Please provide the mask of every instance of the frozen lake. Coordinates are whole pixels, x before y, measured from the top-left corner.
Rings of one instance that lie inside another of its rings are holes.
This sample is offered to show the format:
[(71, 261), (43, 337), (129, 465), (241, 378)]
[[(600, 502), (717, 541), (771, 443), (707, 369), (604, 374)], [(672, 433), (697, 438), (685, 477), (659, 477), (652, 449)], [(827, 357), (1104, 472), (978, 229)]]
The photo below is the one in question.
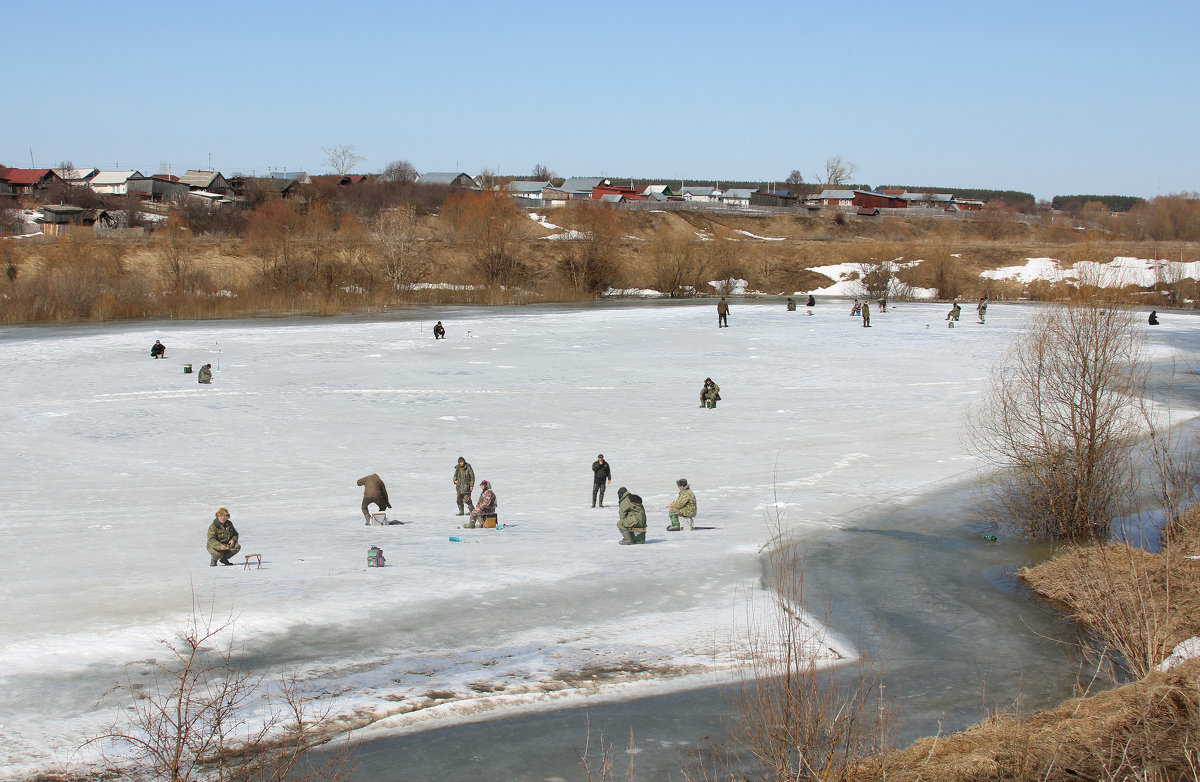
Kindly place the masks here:
[[(825, 591), (855, 595), (864, 564), (851, 562), (856, 546), (888, 549), (888, 535), (862, 536), (854, 523), (962, 483), (976, 466), (959, 441), (962, 415), (1030, 307), (993, 305), (984, 327), (966, 310), (957, 329), (946, 329), (944, 304), (898, 304), (863, 328), (840, 299), (789, 314), (780, 302), (733, 303), (729, 329), (717, 329), (713, 304), (686, 302), (414, 311), (378, 318), (11, 328), (0, 330), (0, 420), (4, 433), (0, 536), (8, 555), (0, 579), (0, 778), (13, 778), (70, 758), (82, 737), (113, 716), (118, 705), (97, 699), (114, 683), (143, 673), (135, 663), (158, 653), (157, 639), (183, 627), (196, 600), (236, 619), (237, 642), (265, 668), (290, 670), (373, 736), (410, 731), (502, 712), (640, 692), (651, 679), (692, 686), (722, 681), (748, 610), (763, 602), (758, 554), (772, 537), (768, 518), (777, 508), (792, 535), (832, 549), (819, 572)], [(590, 509), (591, 463), (601, 451), (612, 464), (611, 505), (619, 485), (643, 496), (650, 521), (649, 546), (617, 546), (616, 508)], [(461, 530), (450, 476), (459, 454), (494, 485), (504, 530)], [(217, 506), (229, 507), (245, 552), (262, 553), (264, 569), (210, 568), (203, 538)], [(355, 480), (376, 471), (386, 480), (399, 527), (364, 527)], [(699, 497), (701, 531), (667, 534), (665, 509), (683, 476)], [(1190, 316), (1166, 315), (1153, 335), (1156, 359), (1194, 352)], [(720, 383), (723, 400), (716, 410), (698, 409), (698, 391), (706, 375)], [(852, 633), (828, 638), (828, 656), (852, 657), (862, 640)], [(215, 367), (211, 387), (182, 372), (183, 363)], [(389, 567), (366, 568), (369, 546), (383, 547)], [(167, 344), (167, 360), (148, 358), (155, 338)], [(441, 319), (449, 338), (435, 342), (430, 329)]]

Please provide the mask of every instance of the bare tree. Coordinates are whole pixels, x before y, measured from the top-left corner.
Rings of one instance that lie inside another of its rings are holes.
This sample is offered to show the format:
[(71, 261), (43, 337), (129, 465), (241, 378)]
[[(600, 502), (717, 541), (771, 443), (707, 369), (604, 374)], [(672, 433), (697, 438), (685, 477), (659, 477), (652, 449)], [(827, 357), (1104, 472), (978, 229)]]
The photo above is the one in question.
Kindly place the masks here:
[(531, 223), (527, 216), (518, 210), (507, 195), (489, 191), (483, 192), (460, 191), (453, 194), (446, 200), (441, 213), (447, 225), (457, 238), (467, 243), (475, 271), (488, 284), (510, 285), (522, 281), (529, 272), (529, 266), (517, 251), (519, 243), (528, 235)]
[(168, 218), (165, 230), (161, 232), (156, 248), (159, 272), (165, 284), (177, 294), (184, 291), (191, 267), (192, 253), (192, 238), (178, 214), (173, 212)]
[(545, 165), (539, 163), (534, 166), (531, 174), (531, 178), (536, 181), (549, 181), (555, 178), (555, 173)]
[(395, 289), (402, 288), (420, 279), (430, 266), (427, 248), (418, 235), (418, 221), (414, 208), (408, 204), (380, 214), (376, 224), (375, 241), (386, 277)]
[(360, 162), (362, 162), (364, 158), (356, 153), (353, 145), (338, 145), (320, 148), (326, 155), (326, 165), (333, 170), (340, 176), (345, 176)]
[(608, 205), (582, 200), (574, 200), (569, 206), (573, 223), (578, 226), (582, 234), (580, 238), (565, 243), (565, 251), (558, 264), (560, 273), (568, 284), (578, 293), (593, 293), (602, 290), (610, 284), (616, 272), (615, 254), (620, 225), (616, 212)]
[(830, 186), (842, 184), (848, 181), (854, 175), (857, 170), (857, 166), (849, 161), (845, 160), (839, 156), (833, 156), (825, 160), (824, 168), (825, 172), (824, 184)]
[(789, 188), (794, 190), (805, 183), (801, 172), (797, 169), (793, 169), (789, 174), (785, 181)]
[(402, 159), (390, 162), (379, 175), (378, 180), (387, 184), (406, 185), (415, 182), (418, 177), (418, 172), (412, 163), (407, 160)]
[(1144, 389), (1147, 369), (1131, 313), (1095, 299), (1046, 309), (1033, 316), (999, 365), (993, 369), (989, 388), (967, 423), (972, 447), (999, 472), (989, 491), (1002, 517), (1024, 534), (1050, 541), (1107, 537), (1112, 523), (1132, 493), (1132, 452), (1141, 430), (1133, 413)]

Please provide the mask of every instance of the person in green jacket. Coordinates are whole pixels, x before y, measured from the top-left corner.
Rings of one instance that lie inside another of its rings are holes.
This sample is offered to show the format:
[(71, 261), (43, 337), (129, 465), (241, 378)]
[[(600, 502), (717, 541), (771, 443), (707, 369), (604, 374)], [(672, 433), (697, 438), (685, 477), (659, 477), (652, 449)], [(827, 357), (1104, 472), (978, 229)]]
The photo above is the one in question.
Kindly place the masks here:
[(219, 561), (223, 565), (231, 565), (229, 557), (236, 554), (241, 548), (238, 542), (238, 532), (230, 520), (229, 510), (223, 507), (218, 509), (208, 531), (207, 542), (207, 549), (211, 557), (210, 566), (216, 566)]
[(471, 496), (475, 481), (475, 477), (472, 466), (465, 461), (464, 457), (459, 456), (454, 472), (453, 479), (456, 489), (456, 496), (458, 507), (458, 516), (465, 516), (464, 505), (467, 510), (471, 510), (474, 505)]
[(677, 531), (681, 529), (679, 521), (681, 517), (686, 520), (689, 530), (695, 528), (693, 523), (697, 510), (697, 500), (686, 479), (680, 478), (676, 484), (680, 492), (675, 501), (667, 506), (671, 523), (666, 530), (671, 531)]
[(716, 402), (720, 400), (719, 387), (711, 378), (706, 378), (700, 394), (700, 406), (706, 408), (716, 408)]
[(617, 525), (622, 535), (621, 545), (630, 545), (635, 543), (634, 536), (634, 529), (644, 530), (647, 525), (647, 518), (641, 497), (635, 494), (630, 494), (624, 486), (618, 489), (619, 506), (618, 510), (619, 518)]

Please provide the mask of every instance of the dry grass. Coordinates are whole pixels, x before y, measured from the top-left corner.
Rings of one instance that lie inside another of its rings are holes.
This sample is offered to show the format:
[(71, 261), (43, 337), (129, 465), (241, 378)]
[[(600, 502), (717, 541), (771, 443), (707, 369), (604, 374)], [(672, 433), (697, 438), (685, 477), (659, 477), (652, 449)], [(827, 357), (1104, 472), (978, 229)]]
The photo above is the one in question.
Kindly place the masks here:
[[(194, 318), (257, 315), (332, 314), (416, 303), (508, 303), (579, 300), (594, 295), (563, 278), (564, 260), (576, 243), (544, 240), (555, 231), (530, 222), (514, 247), (514, 277), (489, 288), (476, 268), (477, 249), (444, 220), (425, 215), (408, 226), (420, 256), (418, 281), (473, 287), (477, 290), (416, 291), (395, 285), (384, 264), (378, 233), (351, 220), (329, 227), (261, 228), (244, 239), (203, 237), (163, 230), (146, 239), (97, 239), (87, 234), (0, 242), (0, 322), (76, 321), (160, 317)], [(830, 279), (809, 269), (830, 264), (922, 260), (926, 263), (899, 273), (902, 283), (943, 290), (943, 296), (1054, 299), (1068, 292), (1048, 285), (985, 281), (978, 276), (983, 270), (1024, 263), (1024, 258), (1050, 256), (1069, 264), (1081, 260), (1107, 261), (1118, 255), (1200, 261), (1200, 249), (1182, 243), (1112, 242), (1103, 232), (1064, 230), (1061, 225), (975, 219), (900, 218), (835, 220), (830, 214), (754, 216), (691, 212), (617, 212), (607, 226), (605, 282), (619, 288), (654, 288), (662, 275), (654, 247), (665, 242), (691, 246), (708, 258), (700, 292), (707, 292), (706, 280), (726, 275), (746, 279), (752, 289), (786, 295), (827, 285)], [(586, 230), (588, 211), (570, 208), (547, 212), (548, 220), (565, 229)], [(1196, 293), (1194, 283), (1175, 282), (1180, 297)]]

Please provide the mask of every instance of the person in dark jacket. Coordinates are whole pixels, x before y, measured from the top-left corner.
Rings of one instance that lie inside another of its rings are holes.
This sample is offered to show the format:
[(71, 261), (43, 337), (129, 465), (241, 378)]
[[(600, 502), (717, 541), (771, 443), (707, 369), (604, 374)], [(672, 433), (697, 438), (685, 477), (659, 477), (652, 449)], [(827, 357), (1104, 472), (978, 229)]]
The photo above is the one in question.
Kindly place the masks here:
[(630, 545), (635, 543), (634, 530), (644, 531), (647, 525), (647, 519), (642, 499), (639, 495), (629, 493), (625, 487), (620, 487), (617, 492), (619, 500), (619, 519), (617, 525), (622, 535), (621, 545)]
[(229, 511), (223, 507), (216, 511), (214, 519), (209, 528), (207, 538), (207, 549), (211, 557), (210, 566), (216, 566), (219, 561), (223, 565), (231, 565), (229, 557), (236, 554), (241, 548), (238, 542), (238, 532), (231, 523)]
[(156, 340), (150, 351), (151, 357), (155, 359), (165, 358), (165, 346), (160, 340)]
[(729, 306), (724, 296), (721, 298), (717, 305), (718, 319), (719, 327), (728, 327), (728, 323), (727, 318), (729, 310)]
[(436, 339), (445, 339), (445, 329), (441, 321), (438, 321), (434, 327), (433, 330)]
[(814, 307), (816, 302), (814, 296), (810, 294), (808, 297), (806, 304), (807, 307)]
[(355, 484), (364, 488), (364, 494), (361, 505), (361, 509), (364, 517), (365, 523), (369, 524), (371, 519), (369, 507), (372, 503), (376, 505), (379, 511), (384, 511), (392, 507), (389, 501), (386, 486), (380, 477), (376, 474), (372, 474), (359, 479)]
[(592, 468), (594, 475), (592, 493), (592, 508), (597, 507), (597, 495), (599, 498), (599, 507), (604, 507), (603, 502), (606, 487), (606, 483), (611, 483), (611, 471), (610, 466), (605, 460), (603, 454), (599, 454), (596, 461), (593, 463)]
[(1148, 322), (1149, 325), (1159, 325), (1159, 321), (1156, 314), (1156, 311), (1152, 311), (1149, 315)]
[(198, 375), (198, 382), (202, 384), (211, 384), (212, 380), (212, 373), (211, 364), (205, 364), (200, 369)]
[(464, 457), (459, 456), (454, 472), (453, 479), (456, 489), (456, 496), (459, 516), (464, 515), (464, 504), (468, 511), (472, 508), (472, 501), (471, 496), (475, 481), (475, 477), (472, 466), (465, 461)]
[(488, 480), (480, 481), (481, 491), (477, 505), (470, 513), (469, 522), (463, 525), (464, 528), (475, 528), (477, 518), (482, 526), (484, 517), (495, 514), (498, 504), (496, 496)]

